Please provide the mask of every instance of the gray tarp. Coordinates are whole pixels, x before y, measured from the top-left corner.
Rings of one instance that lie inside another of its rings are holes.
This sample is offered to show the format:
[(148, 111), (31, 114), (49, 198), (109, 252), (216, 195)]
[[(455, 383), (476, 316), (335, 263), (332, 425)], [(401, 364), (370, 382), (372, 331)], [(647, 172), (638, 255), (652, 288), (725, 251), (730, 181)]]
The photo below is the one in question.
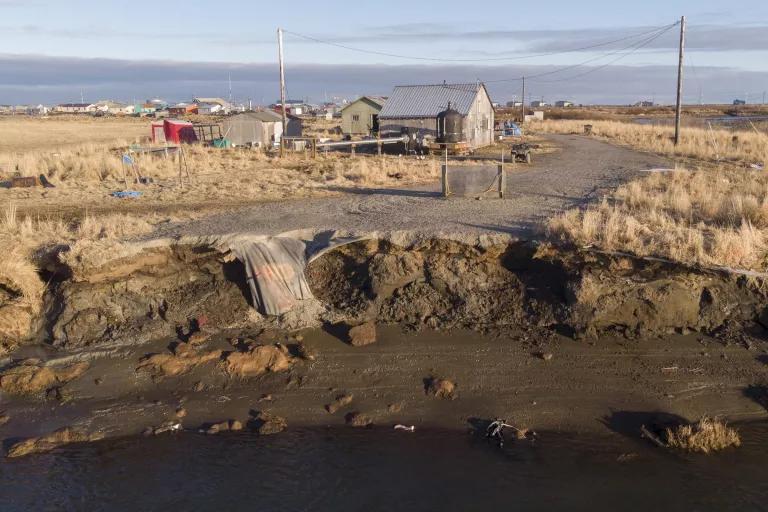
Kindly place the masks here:
[(324, 232), (314, 236), (302, 231), (298, 231), (271, 237), (261, 236), (237, 238), (226, 243), (233, 254), (244, 264), (254, 305), (262, 313), (268, 315), (280, 315), (289, 311), (300, 301), (314, 298), (305, 276), (305, 270), (308, 263), (330, 249), (364, 239), (360, 237), (339, 236), (336, 232)]

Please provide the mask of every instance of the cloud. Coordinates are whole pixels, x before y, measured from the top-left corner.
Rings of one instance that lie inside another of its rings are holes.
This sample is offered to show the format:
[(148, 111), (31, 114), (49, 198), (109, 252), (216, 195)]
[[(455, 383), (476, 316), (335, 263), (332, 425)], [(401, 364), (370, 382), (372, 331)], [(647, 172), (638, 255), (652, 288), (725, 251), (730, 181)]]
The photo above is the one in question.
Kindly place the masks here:
[[(90, 101), (106, 98), (129, 100), (158, 96), (173, 100), (186, 100), (194, 95), (219, 96), (228, 94), (228, 75), (232, 76), (234, 96), (242, 101), (273, 102), (278, 96), (278, 71), (275, 63), (229, 63), (96, 59), (0, 54), (0, 103), (52, 103), (79, 99), (81, 88)], [(493, 98), (504, 102), (520, 92), (520, 82), (494, 82), (523, 75), (530, 76), (558, 69), (554, 66), (406, 65), (338, 65), (296, 64), (287, 69), (288, 95), (322, 101), (325, 96), (355, 97), (361, 94), (387, 94), (398, 84), (486, 81)], [(675, 66), (612, 66), (598, 70), (585, 67), (528, 81), (527, 88), (532, 99), (542, 96), (550, 100), (563, 98), (582, 103), (627, 103), (653, 97), (662, 102), (672, 102), (675, 86)], [(768, 79), (768, 72), (753, 72), (727, 68), (699, 67), (694, 78), (690, 73), (686, 85), (691, 101), (698, 100), (698, 86), (704, 84), (705, 100), (729, 101), (745, 91), (761, 92)], [(567, 78), (591, 70), (595, 72), (571, 80)], [(545, 79), (565, 79), (559, 82), (547, 83)]]

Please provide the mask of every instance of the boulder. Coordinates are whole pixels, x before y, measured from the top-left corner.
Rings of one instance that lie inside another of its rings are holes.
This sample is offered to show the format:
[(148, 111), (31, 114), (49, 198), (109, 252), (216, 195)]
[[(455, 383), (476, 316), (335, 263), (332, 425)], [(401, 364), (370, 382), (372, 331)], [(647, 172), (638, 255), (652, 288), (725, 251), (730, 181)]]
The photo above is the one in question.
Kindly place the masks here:
[(371, 427), (373, 424), (373, 420), (369, 417), (362, 413), (358, 411), (348, 413), (345, 417), (345, 420), (348, 425), (355, 427)]
[(338, 410), (350, 404), (353, 399), (353, 394), (342, 394), (337, 396), (333, 402), (326, 404), (325, 408), (329, 414), (335, 414)]
[(260, 376), (268, 372), (279, 372), (289, 370), (296, 360), (285, 346), (280, 344), (267, 345), (250, 344), (242, 351), (227, 353), (224, 363), (225, 370), (228, 374), (242, 379)]
[(353, 346), (364, 346), (377, 342), (376, 329), (376, 324), (371, 321), (351, 328), (348, 333), (349, 343)]

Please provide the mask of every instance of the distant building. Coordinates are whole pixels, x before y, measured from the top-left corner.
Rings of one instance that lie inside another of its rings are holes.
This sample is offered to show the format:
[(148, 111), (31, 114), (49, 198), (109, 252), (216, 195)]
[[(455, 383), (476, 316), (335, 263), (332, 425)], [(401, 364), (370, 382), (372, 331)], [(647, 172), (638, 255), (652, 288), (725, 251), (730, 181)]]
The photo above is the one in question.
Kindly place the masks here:
[(449, 105), (462, 116), (462, 136), (471, 148), (486, 146), (493, 142), (494, 121), (494, 112), (491, 99), (484, 84), (480, 83), (462, 84), (450, 84), (445, 83), (436, 85), (412, 85), (395, 87), (379, 114), (380, 134), (399, 135), (405, 131), (423, 136), (437, 136), (437, 115), (447, 109)]
[(134, 111), (134, 106), (109, 100), (105, 100), (94, 103), (95, 108), (93, 109), (97, 112), (101, 112), (107, 114), (111, 114), (115, 115), (120, 114), (132, 114)]
[(230, 112), (232, 109), (232, 105), (227, 101), (221, 98), (204, 98), (194, 98), (192, 102), (198, 105), (212, 104), (221, 106), (220, 112), (225, 114)]
[(522, 101), (518, 101), (516, 100), (514, 101), (510, 101), (506, 103), (506, 107), (509, 108), (521, 107), (523, 105)]
[(198, 113), (198, 105), (194, 103), (186, 103), (182, 102), (168, 107), (169, 114), (175, 117)]
[(555, 107), (563, 108), (570, 107), (574, 106), (574, 103), (570, 101), (564, 100), (560, 100), (555, 102)]
[(733, 101), (733, 105), (746, 105), (746, 101), (744, 100), (738, 99), (734, 99)]
[(344, 106), (341, 111), (342, 123), (342, 132), (346, 135), (370, 135), (379, 131), (379, 114), (386, 102), (386, 98), (377, 96), (363, 96)]
[(65, 104), (60, 104), (53, 108), (55, 112), (64, 113), (87, 113), (95, 111), (95, 105), (88, 103), (63, 103)]
[(544, 111), (533, 111), (532, 113), (528, 114), (527, 113), (524, 117), (525, 122), (534, 121), (534, 120), (539, 121), (543, 121), (545, 118)]
[(222, 105), (214, 103), (197, 103), (197, 114), (201, 115), (225, 114), (224, 108)]
[(645, 101), (640, 101), (635, 103), (633, 106), (636, 107), (652, 107), (656, 104), (652, 101), (643, 100)]
[(540, 108), (548, 106), (548, 102), (547, 104), (544, 100), (535, 100), (530, 103), (531, 108)]

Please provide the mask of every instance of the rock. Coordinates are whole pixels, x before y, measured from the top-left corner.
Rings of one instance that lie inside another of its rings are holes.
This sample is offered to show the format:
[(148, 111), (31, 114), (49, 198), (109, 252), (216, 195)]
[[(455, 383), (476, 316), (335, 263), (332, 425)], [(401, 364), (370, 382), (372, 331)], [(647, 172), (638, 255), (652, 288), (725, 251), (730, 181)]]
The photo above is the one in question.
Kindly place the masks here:
[(0, 413), (0, 426), (2, 426), (9, 422), (11, 417), (4, 413)]
[(39, 393), (65, 384), (81, 376), (88, 369), (89, 364), (85, 362), (78, 363), (62, 368), (39, 366), (39, 360), (26, 360), (0, 374), (0, 390), (12, 394), (26, 395)]
[(296, 358), (292, 356), (284, 345), (277, 344), (273, 345), (264, 345), (250, 344), (244, 351), (227, 353), (224, 363), (225, 371), (231, 375), (242, 379), (260, 376), (268, 372), (279, 372), (287, 370), (291, 368), (295, 362)]
[(199, 381), (194, 384), (193, 389), (194, 392), (200, 392), (204, 390), (205, 388), (205, 386), (203, 382), (201, 381)]
[(242, 423), (237, 420), (232, 419), (221, 422), (205, 425), (202, 430), (205, 434), (209, 435), (213, 435), (217, 434), (221, 432), (232, 431), (239, 431), (243, 429)]
[(545, 361), (549, 361), (553, 359), (553, 354), (548, 352), (540, 352), (538, 355), (539, 358)]
[(342, 394), (338, 395), (332, 403), (326, 405), (325, 408), (329, 414), (335, 414), (338, 410), (348, 405), (352, 402), (353, 398), (353, 394)]
[(349, 343), (353, 346), (359, 347), (371, 344), (377, 342), (376, 331), (376, 324), (371, 321), (351, 328), (348, 333)]
[(249, 428), (261, 435), (270, 435), (279, 433), (287, 429), (288, 425), (286, 420), (282, 417), (262, 411), (255, 414), (249, 422), (248, 424)]
[(404, 404), (403, 402), (397, 402), (395, 403), (389, 404), (387, 407), (388, 412), (393, 413), (397, 413), (401, 412), (402, 408), (403, 408)]
[(456, 391), (457, 385), (451, 381), (446, 379), (431, 377), (433, 378), (427, 379), (426, 392), (440, 399), (456, 399)]
[(357, 411), (348, 413), (345, 417), (345, 420), (348, 425), (355, 427), (369, 427), (373, 425), (373, 420), (367, 416)]
[(180, 407), (176, 409), (175, 414), (177, 418), (184, 418), (187, 414), (186, 408)]
[(45, 435), (38, 437), (31, 438), (15, 443), (8, 450), (7, 457), (11, 458), (24, 456), (30, 454), (47, 452), (64, 445), (79, 442), (89, 442), (102, 439), (103, 433), (90, 433), (77, 429), (66, 427)]

